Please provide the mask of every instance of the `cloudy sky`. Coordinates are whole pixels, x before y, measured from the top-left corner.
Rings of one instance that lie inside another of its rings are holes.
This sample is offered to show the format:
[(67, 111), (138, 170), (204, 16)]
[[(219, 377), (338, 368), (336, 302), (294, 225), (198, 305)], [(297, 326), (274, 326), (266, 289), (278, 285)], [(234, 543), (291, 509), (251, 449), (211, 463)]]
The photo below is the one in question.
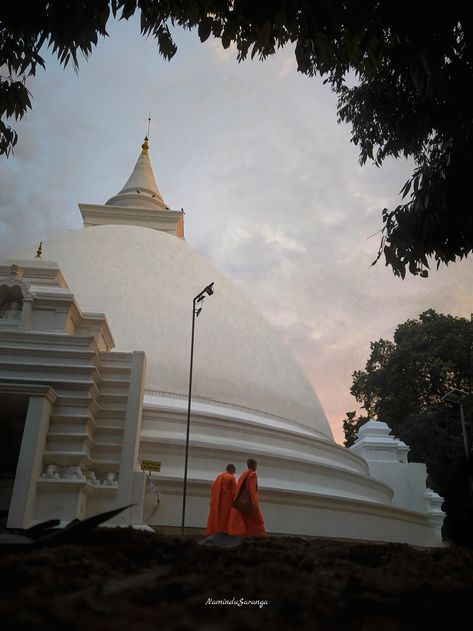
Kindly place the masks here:
[(77, 203), (103, 203), (123, 186), (135, 163), (151, 116), (150, 154), (159, 187), (169, 207), (186, 210), (186, 236), (188, 243), (234, 280), (278, 330), (311, 381), (328, 416), (338, 443), (343, 441), (341, 423), (346, 411), (359, 408), (349, 393), (352, 371), (363, 368), (369, 353), (369, 342), (383, 337), (391, 338), (396, 325), (428, 308), (469, 318), (473, 310), (471, 285), (473, 259), (433, 272), (428, 279), (398, 279), (381, 263), (370, 267), (377, 253), (381, 223), (381, 209), (399, 202), (398, 192), (410, 172), (405, 161), (389, 161), (380, 169), (359, 166), (357, 149), (350, 142), (350, 128), (336, 124), (336, 100), (322, 81), (297, 74), (293, 51), (288, 47), (266, 62), (237, 63), (234, 50), (224, 51), (217, 42), (199, 43), (196, 33), (176, 32), (178, 52), (170, 63), (162, 59), (153, 40), (141, 38), (137, 21), (111, 24), (110, 38), (101, 41), (89, 61), (82, 61), (78, 75), (47, 57), (47, 68), (28, 84), (34, 98), (32, 111), (16, 128), (21, 136), (13, 157), (0, 159), (0, 259), (10, 255), (18, 248), (41, 241), (62, 230), (82, 226)]

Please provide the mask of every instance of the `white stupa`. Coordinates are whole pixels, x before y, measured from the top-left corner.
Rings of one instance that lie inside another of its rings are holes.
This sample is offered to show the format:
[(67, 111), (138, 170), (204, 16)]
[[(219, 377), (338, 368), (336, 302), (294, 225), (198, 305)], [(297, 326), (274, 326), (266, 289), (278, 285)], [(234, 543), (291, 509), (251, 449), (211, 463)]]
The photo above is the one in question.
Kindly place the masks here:
[[(286, 347), (236, 287), (184, 242), (183, 212), (169, 209), (155, 181), (146, 138), (137, 163), (124, 187), (103, 205), (79, 204), (85, 227), (42, 243), (42, 256), (28, 248), (0, 264), (0, 313), (11, 314), (11, 302), (19, 304), (20, 316), (0, 318), (0, 398), (7, 402), (17, 427), (24, 428), (8, 513), (9, 526), (24, 527), (53, 516), (65, 522), (124, 504), (136, 504), (116, 519), (117, 523), (147, 524), (165, 532), (178, 532), (181, 525), (184, 461), (189, 379), (189, 359), (193, 298), (212, 281), (215, 293), (206, 300), (196, 326), (186, 518), (185, 529), (199, 531), (206, 526), (210, 482), (232, 461), (241, 472), (248, 456), (258, 459), (261, 501), (268, 533), (277, 533), (409, 542), (421, 545), (439, 544), (440, 499), (425, 488), (425, 466), (408, 464), (404, 447), (375, 423), (350, 451), (336, 444), (316, 394)], [(154, 471), (147, 482), (139, 464), (145, 460)]]

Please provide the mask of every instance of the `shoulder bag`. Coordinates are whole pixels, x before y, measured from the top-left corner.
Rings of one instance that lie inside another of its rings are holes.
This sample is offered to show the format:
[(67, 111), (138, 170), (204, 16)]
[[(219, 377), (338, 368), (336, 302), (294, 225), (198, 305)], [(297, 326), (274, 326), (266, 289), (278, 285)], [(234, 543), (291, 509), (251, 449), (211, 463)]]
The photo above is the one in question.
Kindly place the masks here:
[(246, 478), (243, 484), (238, 495), (233, 502), (233, 507), (239, 511), (244, 515), (247, 515), (251, 513), (253, 509), (253, 505), (251, 499), (250, 493), (246, 485), (247, 481)]

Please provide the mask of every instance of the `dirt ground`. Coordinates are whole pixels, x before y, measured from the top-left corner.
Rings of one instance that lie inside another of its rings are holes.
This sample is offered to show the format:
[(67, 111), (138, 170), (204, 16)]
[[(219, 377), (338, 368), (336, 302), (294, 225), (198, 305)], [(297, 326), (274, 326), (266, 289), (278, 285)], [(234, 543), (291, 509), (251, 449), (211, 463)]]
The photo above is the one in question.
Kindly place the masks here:
[(56, 629), (90, 631), (168, 631), (339, 630), (388, 631), (417, 629), (470, 628), (470, 622), (460, 623), (463, 615), (470, 619), (473, 600), (473, 550), (459, 547), (421, 549), (402, 544), (379, 544), (285, 537), (244, 540), (240, 546), (226, 549), (201, 544), (202, 538), (171, 537), (128, 529), (99, 529), (93, 531), (87, 542), (52, 546), (0, 546), (0, 617), (2, 630), (49, 631)]

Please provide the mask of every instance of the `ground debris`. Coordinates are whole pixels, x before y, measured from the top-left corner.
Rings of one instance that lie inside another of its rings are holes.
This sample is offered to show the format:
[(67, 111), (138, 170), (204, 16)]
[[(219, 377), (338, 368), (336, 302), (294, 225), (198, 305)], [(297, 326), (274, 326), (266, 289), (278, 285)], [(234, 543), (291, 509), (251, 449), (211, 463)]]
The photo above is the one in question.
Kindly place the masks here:
[(421, 549), (399, 544), (378, 544), (292, 537), (273, 537), (242, 540), (238, 546), (227, 548), (199, 544), (197, 539), (171, 537), (125, 528), (100, 528), (93, 531), (84, 545), (74, 543), (30, 549), (1, 550), (0, 577), (3, 587), (0, 599), (0, 614), (5, 629), (44, 631), (54, 628), (66, 628), (70, 631), (100, 631), (110, 629), (117, 631), (182, 631), (259, 630), (269, 625), (278, 630), (292, 629), (326, 631), (402, 631), (427, 627), (455, 626), (453, 616), (467, 615), (473, 595), (473, 550), (460, 548)]

